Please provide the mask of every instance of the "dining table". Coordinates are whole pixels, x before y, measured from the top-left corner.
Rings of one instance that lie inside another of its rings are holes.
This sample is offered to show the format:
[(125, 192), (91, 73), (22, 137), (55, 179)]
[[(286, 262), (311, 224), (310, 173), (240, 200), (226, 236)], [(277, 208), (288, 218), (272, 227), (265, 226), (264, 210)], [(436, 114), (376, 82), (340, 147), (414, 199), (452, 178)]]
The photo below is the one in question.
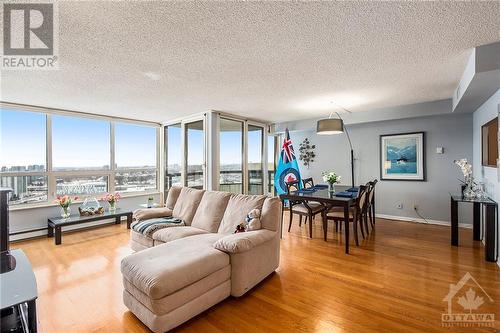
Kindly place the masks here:
[[(281, 194), (280, 197), (283, 207), (288, 200), (295, 202), (318, 202), (324, 205), (326, 209), (325, 212), (327, 212), (334, 207), (343, 207), (345, 229), (345, 253), (349, 254), (349, 222), (350, 208), (355, 205), (358, 193), (353, 191), (351, 197), (340, 196), (353, 189), (351, 186), (335, 185), (335, 191), (330, 191), (327, 185), (317, 185), (308, 189), (302, 189), (295, 191), (291, 191), (288, 193)], [(323, 224), (324, 240), (327, 241), (327, 235), (328, 223), (326, 213), (322, 215)], [(281, 220), (281, 234), (283, 227), (283, 217)]]

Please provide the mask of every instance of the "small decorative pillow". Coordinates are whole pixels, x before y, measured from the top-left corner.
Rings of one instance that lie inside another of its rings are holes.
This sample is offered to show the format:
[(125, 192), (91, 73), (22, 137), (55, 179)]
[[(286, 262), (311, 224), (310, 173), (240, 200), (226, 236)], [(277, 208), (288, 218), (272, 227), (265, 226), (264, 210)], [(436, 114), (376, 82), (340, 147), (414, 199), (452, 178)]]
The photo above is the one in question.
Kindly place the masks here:
[(245, 230), (248, 231), (258, 230), (261, 229), (261, 224), (260, 219), (261, 213), (259, 209), (252, 209), (247, 215), (245, 219)]

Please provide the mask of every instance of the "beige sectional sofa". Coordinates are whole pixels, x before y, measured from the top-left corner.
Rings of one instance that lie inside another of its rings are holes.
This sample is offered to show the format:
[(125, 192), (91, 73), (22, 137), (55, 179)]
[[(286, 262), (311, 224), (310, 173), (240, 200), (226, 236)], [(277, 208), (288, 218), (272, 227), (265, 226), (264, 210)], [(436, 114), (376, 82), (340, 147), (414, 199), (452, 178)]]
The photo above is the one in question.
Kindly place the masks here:
[[(165, 332), (181, 324), (231, 295), (240, 297), (279, 267), (279, 229), (281, 214), (281, 204), (279, 199), (258, 195), (247, 195), (174, 187), (169, 191), (165, 207), (138, 211), (135, 215), (139, 220), (168, 216), (182, 219), (185, 225), (159, 229), (150, 236), (131, 230), (131, 247), (137, 252), (123, 259), (121, 265), (124, 287), (123, 297), (125, 305), (146, 325), (154, 332)], [(234, 234), (237, 225), (243, 222), (247, 214), (254, 208), (260, 209), (262, 229), (248, 232)]]

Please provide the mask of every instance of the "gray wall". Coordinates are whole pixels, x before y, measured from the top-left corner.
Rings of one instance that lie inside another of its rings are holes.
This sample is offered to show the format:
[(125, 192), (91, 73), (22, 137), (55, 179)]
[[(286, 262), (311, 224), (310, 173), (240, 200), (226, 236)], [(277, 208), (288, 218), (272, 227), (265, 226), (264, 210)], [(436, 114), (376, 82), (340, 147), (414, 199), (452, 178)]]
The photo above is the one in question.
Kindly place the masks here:
[[(45, 207), (17, 209), (12, 205), (9, 216), (10, 218), (10, 234), (22, 231), (27, 231), (47, 227), (47, 218), (52, 217), (60, 216), (60, 207), (55, 205), (52, 205)], [(129, 197), (124, 198), (118, 203), (118, 207), (124, 210), (134, 210), (140, 208), (139, 205), (147, 202), (147, 198), (152, 195), (143, 195), (139, 196)], [(11, 240), (16, 240), (43, 235), (47, 234), (46, 229), (42, 231), (38, 231), (11, 236)], [(63, 231), (66, 230), (76, 229), (89, 226), (111, 222), (113, 220), (105, 220), (97, 222), (63, 228)], [(72, 214), (78, 213), (78, 207), (80, 205), (75, 203), (71, 206)], [(154, 194), (155, 202), (159, 202), (160, 198), (160, 194)], [(100, 203), (105, 207), (107, 208), (107, 203)]]
[[(413, 209), (414, 204), (418, 205), (420, 213), (427, 219), (443, 222), (450, 222), (449, 192), (457, 192), (459, 188), (459, 180), (461, 173), (458, 167), (453, 164), (453, 160), (463, 158), (472, 159), (472, 114), (448, 114), (443, 115), (397, 120), (347, 125), (354, 149), (355, 159), (355, 178), (357, 185), (380, 177), (379, 158), (379, 135), (422, 131), (426, 131), (426, 169), (427, 181), (423, 182), (401, 181), (380, 181), (377, 185), (377, 214), (418, 219)], [(316, 153), (317, 157), (315, 162), (308, 169), (301, 165), (301, 172), (303, 176), (312, 176), (316, 183), (323, 182), (321, 178), (321, 172), (327, 170), (333, 170), (343, 176), (343, 184), (350, 184), (349, 146), (345, 135), (319, 136), (312, 128), (308, 131), (291, 131), (291, 137), (297, 154), (299, 144), (306, 136), (317, 146)], [(470, 223), (471, 219), (470, 209), (461, 209), (460, 216), (460, 223)], [(444, 147), (444, 154), (435, 154), (437, 146)], [(404, 204), (402, 209), (396, 208), (399, 203)]]
[[(498, 173), (498, 169), (496, 168), (482, 166), (481, 159), (481, 129), (482, 125), (495, 118), (500, 110), (500, 89), (483, 104), (473, 113), (473, 175), (476, 180), (481, 181), (485, 183), (486, 190), (489, 196), (498, 202), (500, 202), (500, 185)], [(500, 229), (499, 232), (498, 239), (500, 239)], [(500, 258), (498, 263), (500, 266)]]

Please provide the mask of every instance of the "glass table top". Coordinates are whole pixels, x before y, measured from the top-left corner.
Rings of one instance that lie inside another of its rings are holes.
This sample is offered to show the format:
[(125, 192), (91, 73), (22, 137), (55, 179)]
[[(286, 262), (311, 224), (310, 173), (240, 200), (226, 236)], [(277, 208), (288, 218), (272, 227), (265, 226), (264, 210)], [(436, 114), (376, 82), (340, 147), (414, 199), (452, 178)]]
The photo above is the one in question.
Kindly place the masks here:
[[(8, 251), (15, 259), (15, 268), (0, 275), (0, 308), (2, 309), (10, 307), (36, 299), (38, 297), (36, 279), (31, 264), (23, 251), (19, 249)], [(6, 252), (2, 252), (2, 256), (4, 256)]]
[(121, 208), (116, 208), (116, 210), (111, 212), (106, 208), (102, 214), (98, 214), (86, 216), (80, 216), (79, 213), (73, 214), (67, 218), (59, 217), (51, 217), (50, 220), (53, 224), (58, 225), (70, 224), (74, 222), (97, 219), (105, 219), (105, 217), (113, 218), (118, 214), (122, 214), (131, 213), (130, 211), (119, 209)]
[(335, 192), (330, 192), (328, 187), (317, 187), (312, 190), (303, 189), (298, 191), (294, 191), (289, 194), (290, 195), (284, 194), (280, 196), (285, 197), (304, 197), (312, 199), (324, 199), (322, 200), (334, 199), (338, 201), (349, 201), (357, 197), (357, 192), (351, 197), (344, 197), (336, 195), (340, 192), (344, 192), (351, 188), (351, 186), (339, 185), (335, 185)]

